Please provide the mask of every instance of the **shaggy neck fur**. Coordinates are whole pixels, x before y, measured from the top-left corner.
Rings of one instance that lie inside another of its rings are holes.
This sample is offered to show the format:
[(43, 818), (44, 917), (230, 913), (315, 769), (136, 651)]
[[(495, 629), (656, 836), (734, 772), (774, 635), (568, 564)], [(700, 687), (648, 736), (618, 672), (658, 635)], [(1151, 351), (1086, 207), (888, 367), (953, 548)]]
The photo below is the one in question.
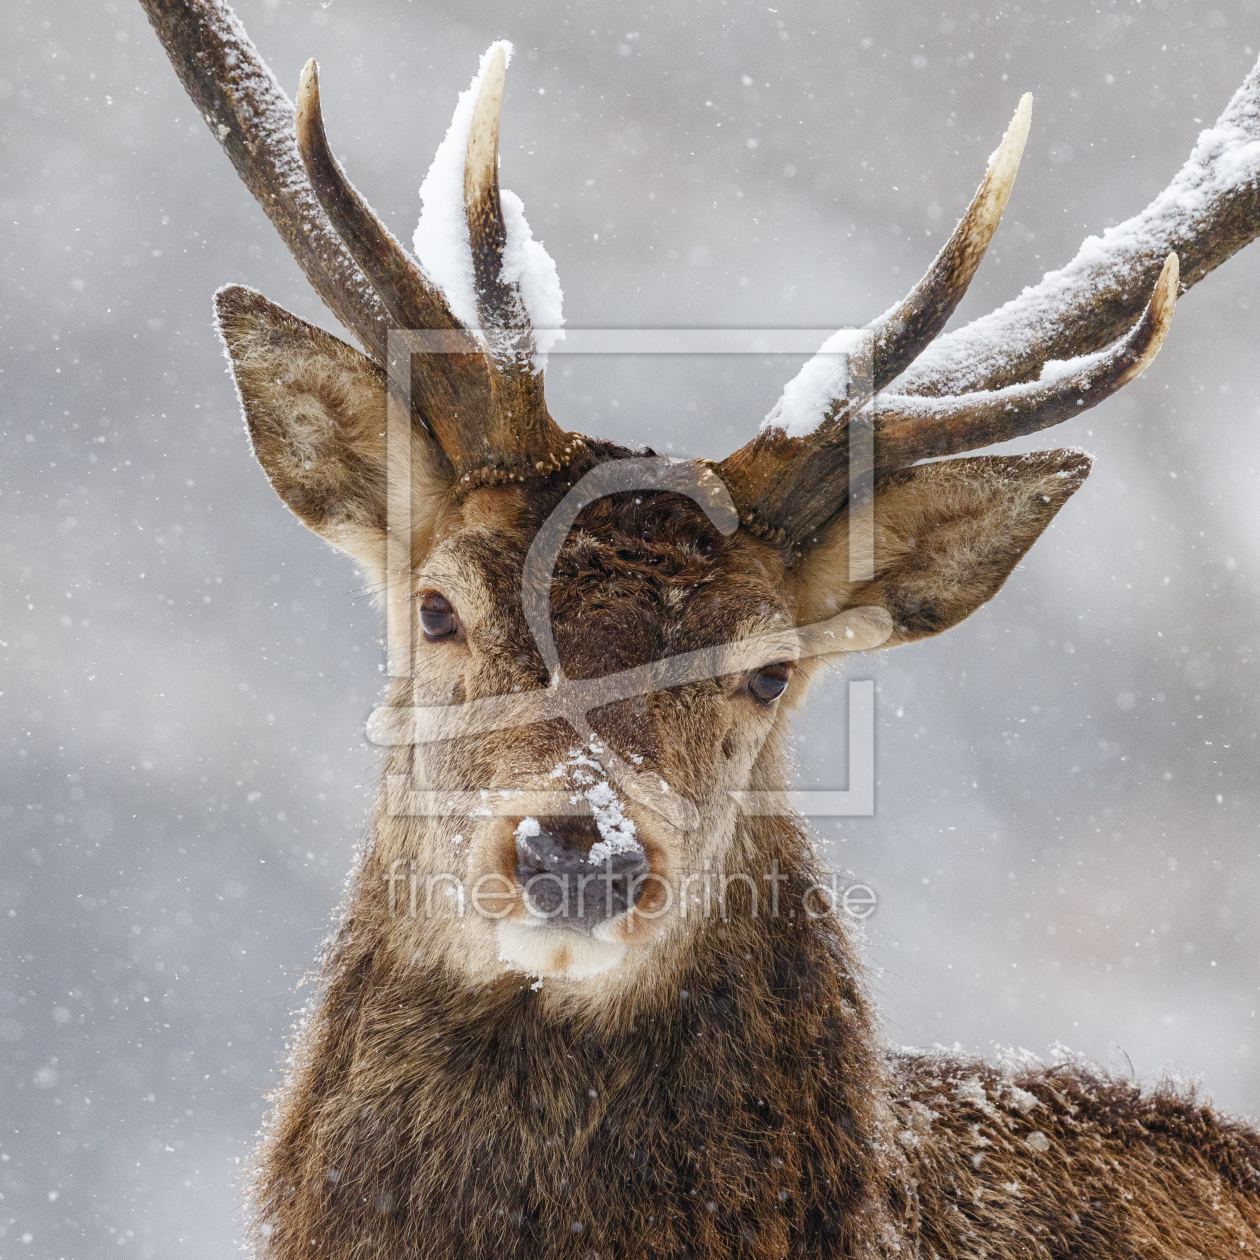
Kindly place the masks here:
[(816, 877), (804, 836), (784, 819), (757, 819), (755, 850), (776, 857), (787, 878), (780, 888), (782, 915), (752, 920), (735, 884), (727, 921), (705, 920), (682, 972), (662, 991), (628, 992), (596, 1008), (558, 1001), (517, 973), (478, 988), (427, 960), (399, 956), (380, 912), (376, 868), (370, 852), (328, 960), (323, 1005), (304, 1031), (257, 1173), (255, 1236), (267, 1256), (559, 1256), (863, 1254), (882, 1231), (887, 1085), (854, 950), (835, 921), (787, 915)]

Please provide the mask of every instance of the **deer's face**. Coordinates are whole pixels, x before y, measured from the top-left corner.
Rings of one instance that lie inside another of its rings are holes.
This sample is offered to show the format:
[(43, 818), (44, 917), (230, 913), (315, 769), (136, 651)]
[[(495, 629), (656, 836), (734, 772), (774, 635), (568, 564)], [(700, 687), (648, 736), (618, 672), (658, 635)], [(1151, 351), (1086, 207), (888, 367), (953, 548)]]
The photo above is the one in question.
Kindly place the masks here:
[[(526, 973), (580, 977), (632, 965), (634, 956), (697, 926), (698, 882), (706, 871), (754, 865), (747, 841), (736, 854), (737, 808), (733, 793), (750, 788), (758, 763), (772, 757), (781, 712), (793, 697), (796, 639), (782, 562), (775, 551), (739, 533), (725, 538), (699, 511), (675, 495), (623, 494), (596, 503), (579, 517), (560, 551), (545, 591), (559, 667), (553, 676), (530, 626), (522, 591), (527, 548), (546, 514), (517, 490), (481, 490), (415, 568), (414, 705), (441, 722), (443, 706), (462, 715), (502, 705), (498, 728), (416, 744), (416, 787), (480, 795), (486, 804), (435, 822), (435, 848), (464, 890), (468, 931), (492, 936), (496, 958)], [(678, 670), (686, 680), (675, 685), (652, 667)], [(556, 702), (568, 697), (569, 716), (554, 717)]]
[[(460, 476), (433, 440), (412, 429), (410, 469), (390, 463), (385, 374), (363, 356), (244, 289), (221, 294), (220, 312), (256, 453), (283, 500), (316, 532), (354, 557), (391, 606), (412, 609), (411, 675), (386, 706), (387, 785), (372, 855), (382, 911), (398, 917), (399, 944), (489, 980), (509, 969), (589, 985), (592, 977), (651, 975), (663, 952), (685, 945), (712, 912), (705, 876), (741, 874), (763, 893), (770, 857), (756, 848), (771, 831), (741, 821), (735, 793), (783, 790), (776, 735), (820, 656), (938, 634), (990, 598), (1087, 472), (1088, 460), (1077, 451), (951, 461), (908, 468), (880, 480), (867, 573), (854, 575), (844, 510), (789, 549), (779, 536), (762, 537), (733, 511), (715, 523), (714, 469), (700, 463), (669, 469), (670, 486), (685, 474), (701, 490), (599, 493), (556, 531), (555, 518), (588, 477), (617, 480), (632, 452), (561, 436), (552, 466), (540, 459), (527, 475)], [(411, 562), (390, 567), (388, 488), (399, 475), (411, 486)], [(845, 644), (822, 627), (862, 614), (880, 632)], [(531, 560), (533, 544), (552, 529), (555, 537), (542, 570)]]

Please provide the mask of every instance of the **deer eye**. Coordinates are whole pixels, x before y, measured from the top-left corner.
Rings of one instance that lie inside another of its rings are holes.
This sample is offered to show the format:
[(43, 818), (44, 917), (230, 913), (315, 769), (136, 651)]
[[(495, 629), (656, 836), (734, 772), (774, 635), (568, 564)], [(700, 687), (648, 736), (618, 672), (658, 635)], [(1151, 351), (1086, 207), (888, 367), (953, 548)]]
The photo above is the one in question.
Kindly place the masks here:
[(431, 642), (451, 637), (457, 632), (458, 622), (453, 608), (445, 598), (439, 594), (430, 592), (422, 597), (420, 607), (420, 622), (425, 638)]
[(790, 676), (790, 665), (781, 662), (767, 665), (752, 675), (748, 685), (749, 692), (758, 703), (768, 706), (778, 699), (787, 687)]

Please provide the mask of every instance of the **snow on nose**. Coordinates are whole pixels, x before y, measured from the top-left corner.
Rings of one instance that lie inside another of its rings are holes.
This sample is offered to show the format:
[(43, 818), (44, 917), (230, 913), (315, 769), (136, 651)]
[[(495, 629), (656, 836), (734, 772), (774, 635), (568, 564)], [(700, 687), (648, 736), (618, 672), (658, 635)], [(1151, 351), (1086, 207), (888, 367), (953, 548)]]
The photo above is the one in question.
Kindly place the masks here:
[(640, 845), (633, 838), (614, 849), (590, 818), (537, 819), (527, 816), (516, 826), (516, 879), (524, 889), (532, 916), (587, 933), (631, 908), (637, 902), (650, 865)]

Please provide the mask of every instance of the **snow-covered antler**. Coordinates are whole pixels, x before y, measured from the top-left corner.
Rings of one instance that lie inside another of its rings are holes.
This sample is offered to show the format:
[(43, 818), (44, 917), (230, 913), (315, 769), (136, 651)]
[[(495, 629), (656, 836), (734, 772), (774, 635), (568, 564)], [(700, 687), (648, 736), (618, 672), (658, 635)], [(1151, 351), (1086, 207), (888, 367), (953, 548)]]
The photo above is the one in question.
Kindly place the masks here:
[(534, 348), (527, 315), (518, 286), (502, 275), (507, 233), (498, 176), (499, 128), (506, 67), (506, 50), (501, 43), (493, 46), (479, 87), (467, 137), (463, 178), (464, 203), (480, 325), (491, 341), (493, 353), (498, 360), (510, 362), (520, 359), (532, 363)]
[[(871, 353), (869, 384), (854, 395), (840, 355), (821, 355), (790, 383), (757, 437), (718, 466), (748, 530), (780, 547), (787, 561), (848, 503), (850, 423), (859, 415), (873, 427), (873, 471), (878, 476), (928, 456), (958, 453), (1040, 430), (1098, 403), (1139, 374), (1158, 351), (1178, 295), (1260, 233), (1260, 65), (1256, 66), (1168, 188), (1141, 215), (1086, 242), (1075, 260), (1003, 308), (950, 335), (935, 340), (973, 278), (1009, 197), (1028, 129), (1031, 98), (1024, 97), (965, 216), (918, 286), (866, 331)], [(499, 117), (510, 44), (491, 45), (420, 189), (424, 207), (411, 255), (395, 240), (350, 184), (329, 149), (320, 113), (317, 71), (307, 64), (295, 112), (224, 0), (141, 0), (185, 87), (322, 298), (380, 365), (386, 364), (389, 327), (420, 328), (455, 340), (440, 353), (413, 355), (412, 397), (416, 420), (441, 444), (460, 487), (531, 479), (567, 467), (586, 443), (553, 423), (543, 396), (542, 370), (547, 348), (561, 333), (561, 297), (554, 264), (529, 230), (520, 201), (498, 185)]]
[(908, 297), (872, 325), (871, 387), (877, 392), (900, 375), (896, 392), (852, 396), (845, 364), (832, 345), (791, 383), (755, 438), (719, 465), (747, 529), (780, 547), (790, 563), (804, 543), (848, 503), (850, 422), (859, 416), (873, 427), (873, 468), (877, 477), (923, 458), (964, 452), (1044, 429), (1102, 401), (1141, 373), (1154, 357), (1167, 332), (1177, 295), (1260, 234), (1260, 65), (1256, 66), (1168, 188), (1141, 215), (1086, 242), (1074, 261), (993, 314), (931, 344), (966, 289), (1004, 207), (1027, 128), (1028, 97), (1024, 98), (971, 207), (923, 280)]
[[(442, 149), (423, 188), (455, 193), (432, 220), (458, 218), (460, 232), (439, 234), (439, 267), (422, 265), (393, 237), (350, 183), (329, 149), (320, 108), (318, 73), (313, 60), (303, 70), (296, 111), (224, 0), (140, 0), (187, 91), (325, 303), (381, 366), (387, 364), (389, 328), (425, 331), (441, 344), (411, 356), (412, 404), (416, 420), (437, 439), (463, 488), (491, 482), (528, 480), (566, 466), (584, 442), (560, 430), (547, 411), (541, 380), (545, 350), (559, 333), (560, 297), (552, 262), (529, 231), (519, 200), (499, 188), (497, 168), (499, 115), (509, 45), (492, 45), (470, 90), (461, 100), (444, 149), (458, 143), (456, 179), (444, 169)], [(545, 326), (538, 336), (530, 324), (533, 309), (541, 309)]]
[(1260, 64), (1258, 60), (1213, 126), (1201, 132), (1187, 161), (1164, 190), (1139, 214), (1085, 241), (1074, 259), (1000, 308), (939, 339), (899, 382), (897, 393), (935, 395), (993, 389), (1034, 378), (1045, 361), (1069, 359), (1096, 351), (1123, 334), (1140, 312), (1168, 254), (1175, 251), (1180, 260), (1180, 290), (1182, 294), (1260, 234)]
[[(506, 60), (503, 47), (494, 45), (481, 74), (466, 143), (462, 177), (461, 207), (467, 230), (443, 241), (441, 247), (472, 267), (470, 278), (451, 267), (450, 299), (391, 234), (346, 177), (330, 150), (322, 121), (317, 64), (311, 59), (303, 70), (295, 114), (299, 149), (315, 193), (332, 223), (379, 294), (396, 327), (445, 332), (440, 349), (412, 356), (412, 388), (417, 407), (465, 484), (520, 479), (559, 467), (575, 447), (549, 417), (530, 317), (516, 281), (505, 277), (504, 254), (507, 237), (497, 173), (498, 129)], [(462, 281), (471, 278), (472, 290), (466, 297)]]
[(996, 230), (1010, 196), (1028, 134), (1031, 117), (1032, 97), (1028, 92), (1021, 99), (1014, 116), (965, 215), (920, 282), (904, 298), (873, 323), (873, 388), (879, 390), (896, 377), (935, 339), (964, 296)]

